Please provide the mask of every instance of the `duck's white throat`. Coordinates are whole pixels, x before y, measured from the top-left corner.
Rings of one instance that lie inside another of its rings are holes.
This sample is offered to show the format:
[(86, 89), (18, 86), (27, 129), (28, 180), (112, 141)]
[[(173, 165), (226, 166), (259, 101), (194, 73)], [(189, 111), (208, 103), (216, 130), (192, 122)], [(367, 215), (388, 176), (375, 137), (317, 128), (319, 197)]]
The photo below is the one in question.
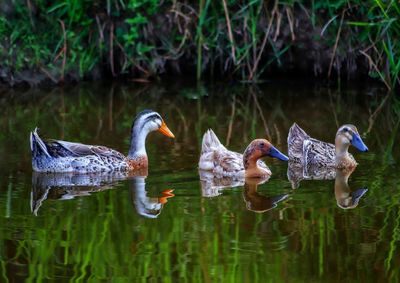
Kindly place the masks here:
[(131, 141), (130, 150), (129, 148), (128, 157), (130, 159), (135, 159), (139, 157), (147, 157), (147, 155), (145, 145), (147, 135), (153, 130), (146, 126), (142, 127), (139, 125), (137, 126), (135, 125), (132, 130)]

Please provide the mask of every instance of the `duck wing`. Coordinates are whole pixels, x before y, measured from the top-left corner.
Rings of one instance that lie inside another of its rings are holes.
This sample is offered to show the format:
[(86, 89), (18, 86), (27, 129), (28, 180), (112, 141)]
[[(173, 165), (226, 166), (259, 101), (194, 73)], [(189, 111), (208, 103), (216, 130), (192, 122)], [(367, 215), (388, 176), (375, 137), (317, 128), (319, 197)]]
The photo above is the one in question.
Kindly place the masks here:
[(58, 140), (48, 140), (46, 141), (41, 138), (38, 133), (38, 128), (34, 128), (36, 129), (31, 133), (30, 138), (30, 142), (33, 158), (41, 158), (43, 155), (49, 158), (68, 157), (82, 157), (91, 155), (95, 155), (99, 157), (114, 158), (118, 160), (124, 160), (125, 156), (117, 151), (104, 146), (90, 145), (86, 145), (81, 143), (77, 143)]
[(214, 152), (214, 173), (219, 174), (227, 176), (237, 176), (242, 170), (244, 174), (243, 156), (242, 154), (235, 152), (227, 150), (221, 152), (217, 151)]
[(331, 167), (335, 167), (335, 146), (332, 144), (320, 141), (316, 139), (312, 138), (302, 129), (301, 129), (295, 122), (289, 130), (288, 141), (288, 150), (289, 158), (292, 162), (304, 164), (312, 164), (318, 166)]
[(335, 146), (329, 143), (323, 142), (313, 138), (311, 138), (304, 141), (303, 150), (304, 148), (303, 155), (304, 164), (312, 164), (318, 166), (331, 167), (335, 167)]
[(68, 156), (75, 157), (81, 157), (91, 155), (95, 155), (99, 157), (110, 158), (114, 158), (121, 161), (125, 159), (124, 155), (117, 151), (104, 146), (92, 145), (86, 145), (86, 144), (70, 142), (58, 140), (53, 140), (45, 142), (47, 147), (50, 154), (55, 157), (64, 157)]

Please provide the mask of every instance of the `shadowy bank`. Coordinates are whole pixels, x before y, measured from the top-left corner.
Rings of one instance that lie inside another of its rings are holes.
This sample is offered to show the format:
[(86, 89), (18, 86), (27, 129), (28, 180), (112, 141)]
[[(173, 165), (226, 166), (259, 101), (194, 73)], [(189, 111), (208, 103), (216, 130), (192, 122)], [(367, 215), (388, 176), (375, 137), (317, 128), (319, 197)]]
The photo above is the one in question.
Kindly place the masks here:
[(399, 49), (400, 25), (397, 19), (400, 14), (400, 4), (396, 1), (312, 1), (252, 1), (225, 0), (217, 1), (206, 0), (192, 1), (124, 0), (93, 1), (65, 0), (12, 1), (6, 0), (0, 3), (0, 78), (3, 83), (14, 85), (23, 83), (31, 85), (68, 83), (73, 81), (124, 78), (132, 80), (147, 81), (165, 75), (188, 75), (200, 79), (218, 76), (241, 81), (259, 81), (274, 75), (312, 76), (333, 79), (355, 79), (369, 76), (381, 80), (388, 89), (393, 89), (399, 82), (398, 74), (400, 69)]

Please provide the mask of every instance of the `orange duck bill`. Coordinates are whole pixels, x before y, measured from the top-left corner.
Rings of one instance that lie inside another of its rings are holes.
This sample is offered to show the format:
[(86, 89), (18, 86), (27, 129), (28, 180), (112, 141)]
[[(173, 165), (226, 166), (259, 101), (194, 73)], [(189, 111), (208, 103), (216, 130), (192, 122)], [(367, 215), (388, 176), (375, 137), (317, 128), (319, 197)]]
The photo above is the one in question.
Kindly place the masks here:
[(160, 132), (164, 135), (171, 138), (175, 138), (174, 134), (173, 134), (167, 126), (165, 122), (163, 120), (161, 127), (159, 129)]

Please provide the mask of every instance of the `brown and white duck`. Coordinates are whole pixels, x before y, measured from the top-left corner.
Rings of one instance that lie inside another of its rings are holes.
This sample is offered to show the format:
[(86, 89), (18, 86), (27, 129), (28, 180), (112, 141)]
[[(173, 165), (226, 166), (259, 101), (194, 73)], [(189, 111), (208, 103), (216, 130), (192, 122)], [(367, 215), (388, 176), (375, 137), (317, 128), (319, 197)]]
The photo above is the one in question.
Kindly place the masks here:
[(268, 177), (272, 174), (271, 171), (265, 163), (259, 159), (266, 156), (273, 157), (283, 161), (288, 161), (288, 157), (275, 148), (267, 139), (257, 139), (252, 141), (245, 150), (243, 154), (231, 151), (225, 148), (221, 143), (213, 131), (210, 129), (203, 136), (201, 156), (199, 162), (199, 169), (201, 170), (210, 171), (216, 177), (254, 178), (264, 178)]

